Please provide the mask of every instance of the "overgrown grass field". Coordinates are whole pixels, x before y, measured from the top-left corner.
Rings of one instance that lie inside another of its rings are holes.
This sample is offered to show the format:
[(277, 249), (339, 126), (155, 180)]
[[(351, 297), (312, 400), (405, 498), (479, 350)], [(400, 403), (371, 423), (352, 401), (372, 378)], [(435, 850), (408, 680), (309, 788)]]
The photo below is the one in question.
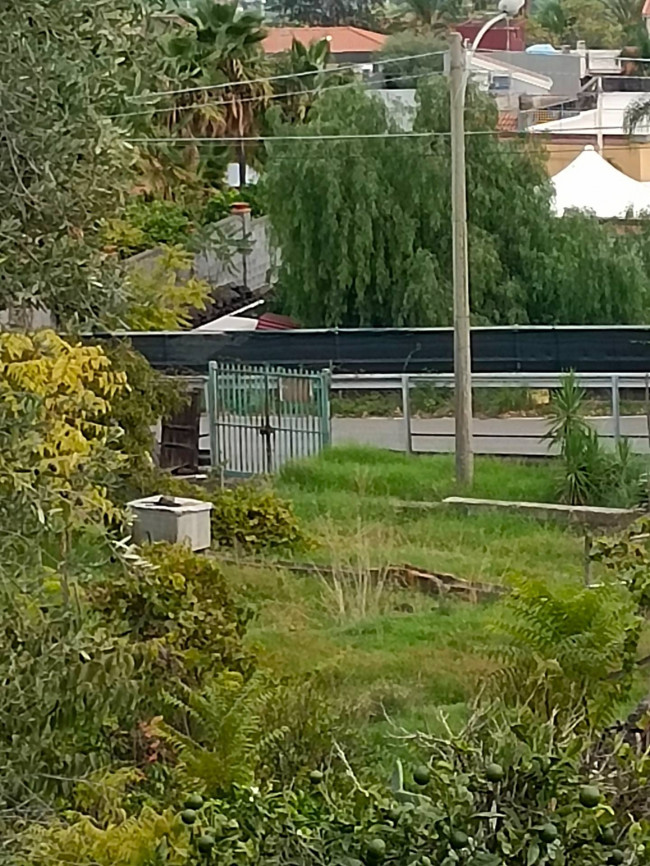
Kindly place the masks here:
[[(441, 711), (454, 723), (460, 722), (481, 679), (491, 670), (490, 647), (495, 604), (450, 601), (369, 581), (368, 568), (407, 564), (468, 579), (501, 584), (518, 575), (580, 583), (583, 577), (583, 540), (579, 535), (551, 524), (543, 524), (515, 515), (487, 514), (469, 517), (444, 511), (397, 508), (397, 500), (436, 502), (455, 492), (453, 458), (446, 456), (408, 456), (366, 447), (333, 448), (314, 459), (286, 466), (275, 484), (279, 492), (292, 503), (314, 542), (313, 548), (293, 554), (294, 561), (322, 564), (333, 570), (333, 574), (300, 576), (268, 561), (266, 566), (226, 565), (227, 574), (256, 606), (259, 614), (249, 636), (268, 667), (280, 675), (318, 673), (331, 679), (333, 694), (364, 721), (383, 730), (387, 717), (403, 725), (435, 726)], [(508, 462), (479, 457), (472, 496), (553, 501), (557, 480), (557, 468), (551, 463)], [(343, 577), (343, 571), (354, 571), (354, 577)]]

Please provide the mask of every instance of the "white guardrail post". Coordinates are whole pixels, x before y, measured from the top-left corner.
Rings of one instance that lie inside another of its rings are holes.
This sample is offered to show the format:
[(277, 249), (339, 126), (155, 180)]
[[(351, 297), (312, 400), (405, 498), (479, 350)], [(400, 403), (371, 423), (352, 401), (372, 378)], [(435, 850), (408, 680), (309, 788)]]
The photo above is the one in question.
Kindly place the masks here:
[(614, 439), (616, 446), (620, 442), (621, 436), (620, 400), (619, 382), (619, 378), (617, 375), (613, 375), (611, 379), (611, 400), (613, 421), (614, 433)]
[(410, 403), (410, 389), (409, 374), (404, 374), (401, 378), (402, 408), (406, 451), (409, 455), (412, 451), (411, 418)]

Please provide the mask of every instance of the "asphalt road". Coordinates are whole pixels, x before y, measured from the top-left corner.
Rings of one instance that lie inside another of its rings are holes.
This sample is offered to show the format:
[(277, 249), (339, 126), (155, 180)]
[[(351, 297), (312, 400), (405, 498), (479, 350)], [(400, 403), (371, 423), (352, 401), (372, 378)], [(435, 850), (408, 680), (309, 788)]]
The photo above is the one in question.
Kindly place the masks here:
[[(474, 443), (476, 453), (519, 456), (548, 456), (551, 452), (550, 444), (543, 439), (547, 429), (547, 422), (540, 418), (511, 417), (496, 419), (474, 419)], [(406, 450), (406, 433), (403, 418), (332, 418), (332, 439), (334, 444), (363, 443), (393, 450)], [(413, 418), (412, 423), (412, 451), (427, 453), (444, 453), (454, 451), (454, 418), (425, 419)], [(646, 420), (644, 416), (622, 416), (621, 421), (621, 434), (629, 438), (634, 450), (641, 453), (649, 452)], [(295, 456), (290, 438), (279, 433), (275, 437), (273, 462), (279, 465)], [(613, 448), (614, 425), (612, 417), (603, 416), (591, 419), (592, 424)], [(245, 450), (258, 455), (254, 463), (264, 467), (263, 440), (251, 430), (246, 439)], [(207, 420), (204, 416), (201, 425), (201, 449), (208, 449)], [(241, 447), (236, 436), (230, 440), (235, 464), (240, 461), (235, 455)], [(318, 446), (315, 438), (312, 446), (317, 450)], [(309, 446), (307, 450), (297, 453), (308, 453), (312, 450)]]
[[(549, 426), (544, 419), (513, 417), (494, 419), (474, 419), (474, 441), (476, 453), (502, 455), (545, 456), (551, 453), (549, 442), (542, 440)], [(394, 450), (406, 450), (406, 433), (403, 419), (369, 418), (333, 418), (332, 423), (332, 436), (334, 444), (340, 444), (353, 442), (370, 444)], [(444, 453), (454, 451), (454, 418), (426, 419), (413, 418), (412, 423), (412, 451), (417, 452)], [(647, 426), (645, 416), (622, 416), (621, 421), (621, 434), (629, 438), (635, 451), (649, 453)], [(614, 425), (611, 417), (605, 416), (591, 419), (592, 424), (598, 431), (613, 446)]]

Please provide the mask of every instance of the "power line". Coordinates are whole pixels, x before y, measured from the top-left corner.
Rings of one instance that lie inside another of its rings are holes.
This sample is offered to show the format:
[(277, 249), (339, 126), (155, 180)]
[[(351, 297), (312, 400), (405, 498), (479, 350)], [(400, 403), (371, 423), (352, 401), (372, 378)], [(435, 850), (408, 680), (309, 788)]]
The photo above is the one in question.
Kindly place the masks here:
[[(343, 83), (289, 92), (246, 97), (238, 99), (238, 103), (271, 100), (318, 93), (322, 93), (343, 88), (359, 87), (361, 82), (353, 81)], [(232, 100), (220, 100), (181, 106), (172, 106), (150, 110), (126, 112), (107, 116), (108, 119), (113, 119), (136, 116), (148, 116), (162, 113), (195, 110), (208, 107), (215, 107), (231, 104)], [(392, 81), (402, 79), (416, 79), (438, 75), (445, 75), (440, 71), (430, 71), (411, 75), (407, 73), (391, 77)], [(366, 85), (364, 89), (372, 93), (374, 87)]]
[[(401, 131), (398, 132), (301, 135), (276, 135), (201, 137), (178, 137), (174, 136), (125, 138), (129, 143), (146, 144), (178, 143), (186, 146), (188, 143), (201, 144), (219, 143), (217, 144), (268, 142), (278, 141), (289, 142), (302, 142), (368, 140), (411, 138), (450, 137), (450, 131)], [(497, 129), (479, 130), (465, 130), (465, 136), (493, 136), (519, 138), (527, 137), (532, 140), (536, 139), (543, 140), (545, 135), (560, 134), (573, 135), (573, 137), (587, 138), (592, 137), (598, 132), (613, 132), (622, 133), (621, 126), (609, 126), (591, 127), (587, 130), (566, 130), (560, 131), (550, 130), (546, 132), (541, 128), (533, 132), (531, 129), (510, 131)]]
[[(156, 98), (179, 95), (187, 93), (224, 89), (230, 87), (247, 86), (281, 80), (299, 78), (308, 75), (336, 73), (356, 70), (363, 64), (357, 63), (344, 66), (329, 67), (315, 72), (313, 70), (295, 73), (288, 73), (243, 81), (231, 81), (165, 91), (156, 91), (146, 94), (136, 94), (124, 97), (128, 100), (134, 100)], [(442, 55), (447, 53), (444, 49), (430, 52), (372, 61), (372, 66), (382, 66), (388, 64)]]

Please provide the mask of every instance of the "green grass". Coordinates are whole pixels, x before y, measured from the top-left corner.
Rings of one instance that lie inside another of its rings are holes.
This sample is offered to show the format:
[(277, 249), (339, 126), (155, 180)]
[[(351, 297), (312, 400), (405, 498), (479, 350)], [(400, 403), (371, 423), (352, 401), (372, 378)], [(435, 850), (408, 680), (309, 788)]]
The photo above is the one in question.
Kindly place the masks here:
[[(301, 675), (324, 670), (332, 679), (336, 698), (374, 730), (381, 731), (387, 714), (406, 727), (436, 727), (441, 709), (454, 725), (464, 719), (468, 703), (482, 678), (491, 670), (489, 650), (495, 605), (448, 602), (413, 591), (388, 589), (377, 598), (362, 596), (362, 581), (354, 579), (345, 587), (346, 609), (343, 613), (331, 585), (318, 576), (303, 577), (276, 568), (270, 560), (267, 567), (228, 566), (227, 573), (235, 585), (260, 611), (249, 637), (258, 648), (262, 662), (278, 675)], [(317, 545), (311, 550), (296, 552), (293, 559), (329, 565), (339, 575), (344, 567), (362, 575), (371, 567), (408, 563), (421, 568), (488, 582), (505, 583), (515, 575), (581, 582), (583, 575), (583, 542), (580, 536), (552, 524), (542, 524), (518, 515), (490, 513), (470, 517), (443, 510), (397, 509), (394, 502), (399, 499), (435, 501), (455, 491), (452, 459), (445, 456), (413, 457), (365, 447), (333, 448), (314, 459), (285, 467), (276, 483), (279, 492), (293, 502), (296, 512)], [(486, 458), (477, 460), (474, 496), (552, 500), (555, 483), (555, 467), (551, 464), (524, 463)]]
[[(347, 446), (328, 449), (317, 458), (290, 464), (281, 471), (280, 486), (292, 490), (307, 490), (312, 494), (322, 492), (349, 492), (361, 496), (389, 496), (404, 500), (435, 501), (458, 492), (454, 479), (454, 459), (452, 455), (405, 455), (367, 446)], [(555, 501), (558, 484), (558, 467), (553, 461), (528, 462), (485, 457), (476, 459), (475, 480), (471, 493), (478, 498), (523, 499), (533, 501)]]
[(279, 676), (301, 676), (317, 671), (328, 674), (337, 703), (373, 727), (385, 725), (387, 715), (400, 724), (435, 727), (441, 711), (457, 722), (465, 716), (467, 703), (475, 692), (479, 679), (492, 668), (486, 652), (490, 642), (489, 624), (493, 618), (494, 606), (447, 602), (422, 594), (386, 588), (380, 598), (380, 603), (356, 619), (341, 618), (331, 603), (331, 595), (321, 577), (298, 577), (279, 570), (226, 566), (225, 573), (242, 594), (258, 606), (259, 614), (248, 638), (256, 648), (262, 664)]

